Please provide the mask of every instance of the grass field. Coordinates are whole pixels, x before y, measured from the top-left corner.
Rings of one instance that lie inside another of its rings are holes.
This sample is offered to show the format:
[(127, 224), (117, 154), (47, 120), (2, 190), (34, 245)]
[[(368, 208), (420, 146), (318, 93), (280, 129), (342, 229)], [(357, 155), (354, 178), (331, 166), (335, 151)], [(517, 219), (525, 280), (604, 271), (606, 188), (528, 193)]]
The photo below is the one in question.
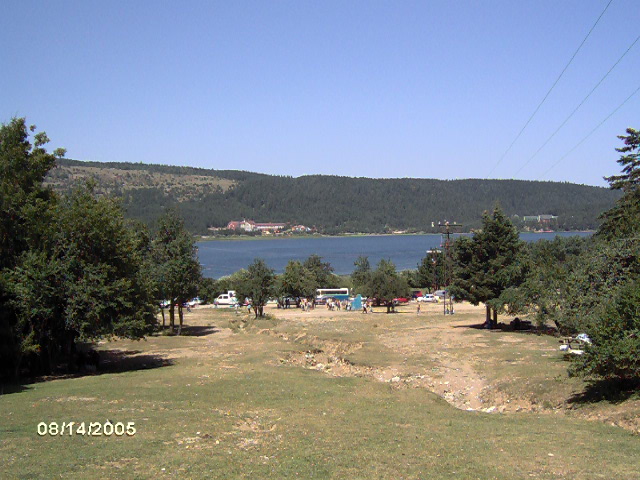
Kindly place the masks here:
[[(141, 342), (121, 341), (101, 344), (104, 372), (31, 384), (0, 396), (0, 478), (150, 478), (453, 479), (520, 479), (525, 478), (640, 479), (640, 437), (636, 434), (639, 400), (634, 396), (623, 401), (590, 403), (577, 400), (585, 387), (578, 379), (569, 379), (555, 338), (512, 332), (490, 332), (470, 327), (482, 320), (482, 310), (461, 307), (455, 317), (444, 317), (434, 305), (418, 316), (409, 305), (399, 313), (366, 315), (322, 310), (309, 313), (269, 310), (273, 315), (242, 328), (246, 317), (229, 310), (200, 308), (187, 315), (187, 335), (180, 337), (158, 335)], [(37, 435), (39, 422), (106, 422), (135, 422), (136, 434), (128, 436)]]

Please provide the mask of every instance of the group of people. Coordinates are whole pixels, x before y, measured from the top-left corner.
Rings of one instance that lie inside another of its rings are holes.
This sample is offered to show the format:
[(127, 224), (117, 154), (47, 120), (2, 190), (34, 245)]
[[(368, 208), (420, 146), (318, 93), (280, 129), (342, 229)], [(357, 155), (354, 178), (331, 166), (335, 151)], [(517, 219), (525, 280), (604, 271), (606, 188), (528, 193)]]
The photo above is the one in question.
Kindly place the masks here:
[(310, 301), (306, 298), (304, 298), (300, 300), (300, 305), (302, 309), (302, 311), (306, 311), (307, 312), (311, 311), (311, 309), (313, 309), (315, 305)]
[(363, 314), (374, 313), (373, 308), (373, 304), (369, 299), (368, 301), (364, 301), (362, 304), (362, 312)]
[(331, 311), (339, 310), (352, 311), (352, 305), (350, 301), (344, 300), (329, 299), (326, 304), (327, 305), (327, 309)]
[[(315, 308), (315, 302), (306, 298), (301, 298), (296, 302), (292, 302), (289, 298), (278, 300), (278, 308), (286, 309), (291, 308), (292, 304), (301, 308), (305, 312), (309, 312)], [(355, 311), (351, 300), (340, 300), (333, 298), (331, 298), (326, 301), (326, 308), (331, 311)], [(374, 313), (373, 309), (374, 305), (371, 299), (362, 301), (362, 314)], [(419, 316), (421, 312), (421, 303), (417, 301), (416, 308), (416, 312)], [(446, 314), (454, 314), (453, 308), (447, 309)], [(398, 304), (395, 302), (394, 306)], [(236, 312), (238, 309), (236, 305)], [(249, 311), (251, 308), (249, 305)]]

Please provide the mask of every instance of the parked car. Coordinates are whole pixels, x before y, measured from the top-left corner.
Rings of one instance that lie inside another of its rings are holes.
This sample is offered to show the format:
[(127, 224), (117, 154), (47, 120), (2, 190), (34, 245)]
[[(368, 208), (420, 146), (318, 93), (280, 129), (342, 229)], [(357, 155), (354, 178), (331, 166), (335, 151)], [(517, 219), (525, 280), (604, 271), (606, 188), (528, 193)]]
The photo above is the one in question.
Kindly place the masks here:
[(410, 300), (408, 298), (404, 297), (398, 297), (393, 299), (393, 302), (398, 304), (402, 304), (409, 303)]
[(234, 305), (239, 302), (235, 296), (229, 293), (225, 293), (227, 294), (222, 294), (218, 296), (214, 302), (215, 306), (224, 305)]
[(190, 307), (191, 308), (201, 304), (203, 303), (199, 297), (196, 297), (186, 302), (186, 305)]
[(423, 295), (422, 291), (417, 290), (419, 291), (413, 291), (412, 294), (412, 299), (416, 299), (423, 296)]
[(418, 303), (419, 302), (425, 302), (436, 303), (438, 302), (438, 298), (436, 295), (432, 294), (427, 294), (417, 298)]

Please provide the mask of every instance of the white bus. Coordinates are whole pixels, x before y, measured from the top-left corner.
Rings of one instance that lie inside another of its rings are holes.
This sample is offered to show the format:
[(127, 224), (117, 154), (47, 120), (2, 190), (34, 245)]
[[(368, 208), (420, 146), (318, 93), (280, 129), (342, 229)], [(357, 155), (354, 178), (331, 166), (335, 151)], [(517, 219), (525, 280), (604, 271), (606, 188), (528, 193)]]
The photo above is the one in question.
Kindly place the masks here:
[(333, 288), (329, 289), (316, 289), (316, 298), (318, 299), (325, 298), (323, 299), (329, 298), (333, 298), (339, 300), (348, 300), (350, 296), (348, 288)]

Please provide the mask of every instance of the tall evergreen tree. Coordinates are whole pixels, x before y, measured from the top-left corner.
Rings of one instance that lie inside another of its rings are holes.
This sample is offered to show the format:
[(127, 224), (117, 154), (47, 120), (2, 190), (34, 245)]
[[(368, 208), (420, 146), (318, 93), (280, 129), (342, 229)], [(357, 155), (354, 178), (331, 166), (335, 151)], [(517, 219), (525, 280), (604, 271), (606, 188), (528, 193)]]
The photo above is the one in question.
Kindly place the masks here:
[(598, 237), (608, 240), (623, 237), (629, 237), (640, 233), (640, 131), (628, 127), (625, 134), (617, 137), (624, 141), (625, 146), (615, 149), (623, 154), (617, 161), (622, 167), (622, 174), (609, 177), (605, 177), (613, 190), (621, 190), (623, 194), (614, 207), (604, 213), (601, 217), (603, 221), (597, 233)]
[(499, 207), (495, 207), (492, 216), (486, 212), (483, 216), (483, 226), (481, 231), (475, 232), (472, 238), (462, 237), (455, 241), (453, 248), (453, 276), (450, 291), (455, 298), (470, 301), (474, 306), (484, 302), (486, 308), (486, 326), (497, 327), (497, 314), (502, 308), (501, 295), (507, 288), (519, 285), (524, 279), (523, 261), (521, 255), (523, 244), (515, 228)]

